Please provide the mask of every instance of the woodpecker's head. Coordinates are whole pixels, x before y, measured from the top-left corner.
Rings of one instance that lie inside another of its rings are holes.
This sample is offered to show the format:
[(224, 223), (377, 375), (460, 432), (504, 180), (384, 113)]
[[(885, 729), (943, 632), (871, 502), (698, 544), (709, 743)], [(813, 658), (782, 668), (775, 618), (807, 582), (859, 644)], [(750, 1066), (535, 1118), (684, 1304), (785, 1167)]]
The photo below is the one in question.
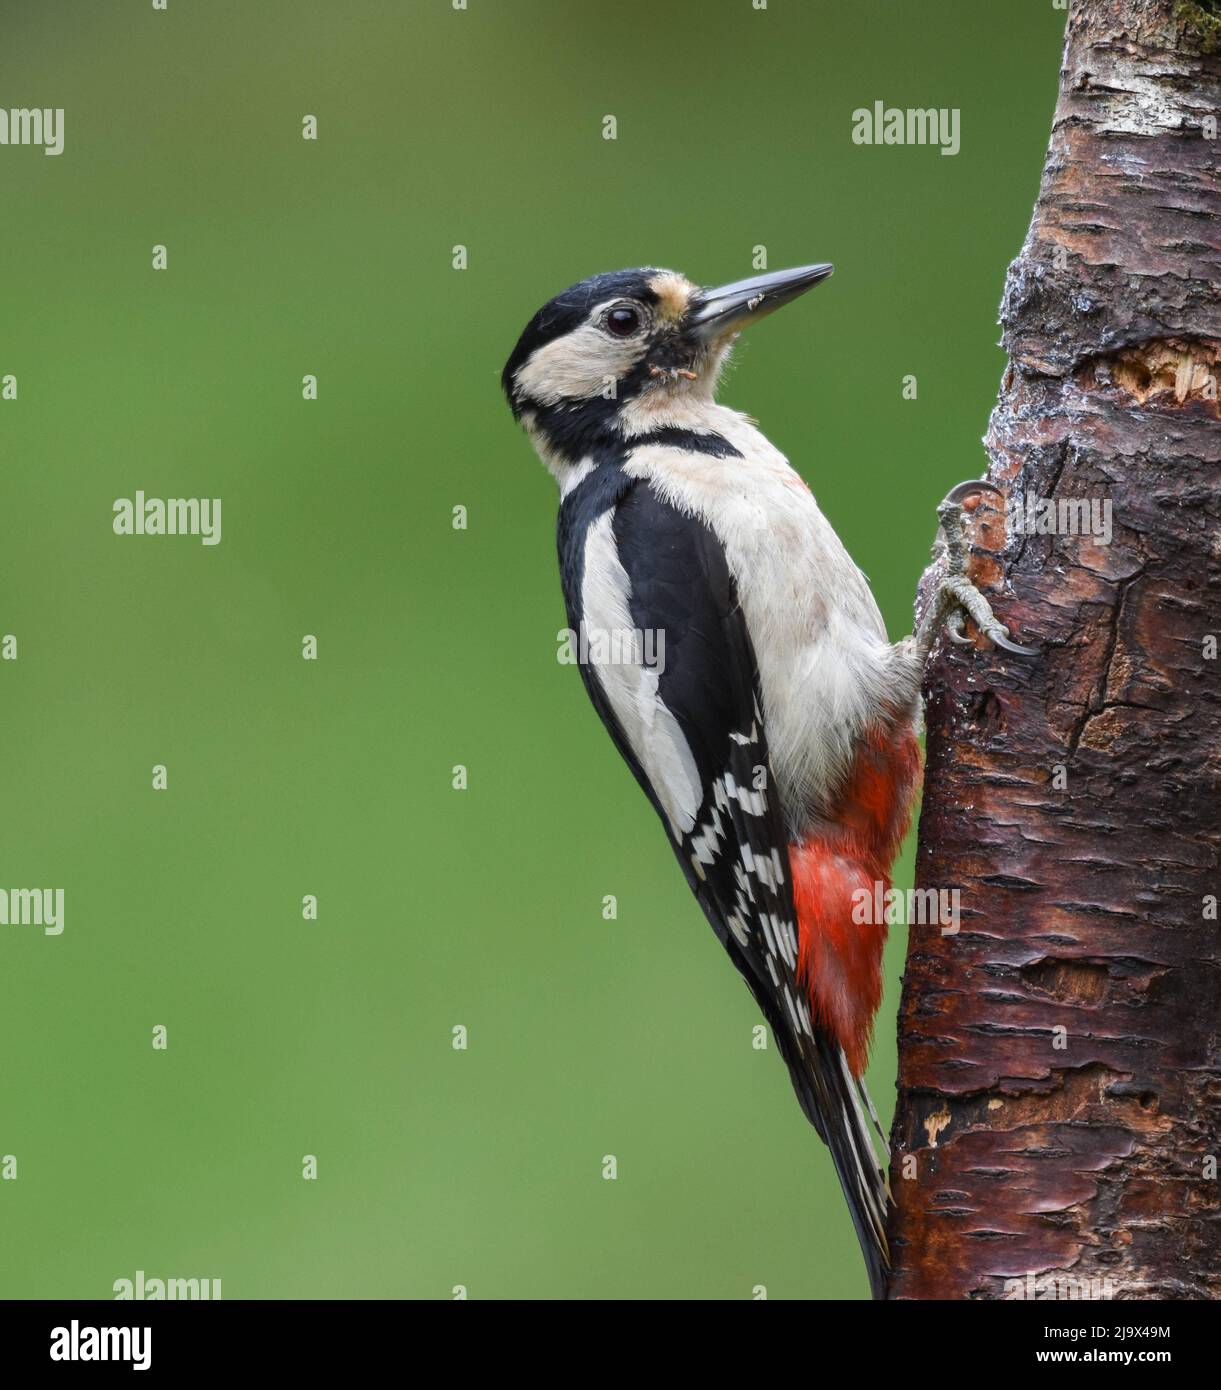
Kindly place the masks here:
[(666, 419), (676, 405), (712, 401), (718, 375), (731, 344), (743, 327), (764, 317), (830, 275), (832, 265), (818, 264), (756, 276), (712, 289), (701, 289), (674, 271), (646, 268), (599, 274), (574, 285), (547, 303), (527, 325), (504, 369), (502, 382), (514, 415), (523, 421), (545, 461), (572, 464)]

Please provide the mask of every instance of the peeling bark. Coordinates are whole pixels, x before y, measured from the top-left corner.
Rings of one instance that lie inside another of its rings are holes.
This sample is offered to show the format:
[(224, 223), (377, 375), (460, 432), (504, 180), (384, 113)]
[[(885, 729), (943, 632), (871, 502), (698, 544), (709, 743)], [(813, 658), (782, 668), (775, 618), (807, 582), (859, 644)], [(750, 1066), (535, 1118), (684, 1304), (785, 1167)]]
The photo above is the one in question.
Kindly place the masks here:
[[(1018, 641), (1041, 646), (1033, 661), (986, 649), (944, 648), (927, 672), (928, 759), (917, 868), (918, 887), (962, 890), (959, 933), (912, 925), (901, 1007), (898, 1106), (893, 1133), (892, 1298), (1056, 1297), (1205, 1298), (1221, 1296), (1221, 1067), (1221, 934), (1209, 901), (1221, 891), (1221, 662), (1207, 640), (1221, 635), (1221, 435), (1216, 385), (1221, 341), (1221, 203), (1215, 123), (1221, 112), (1221, 3), (1180, 0), (1075, 0), (1068, 25), (1053, 132), (1031, 228), (1006, 282), (1001, 317), (1010, 360), (986, 438), (990, 478), (1008, 493), (1011, 513), (977, 512), (974, 576)], [(1034, 499), (1110, 501), (1111, 536), (1027, 533)]]

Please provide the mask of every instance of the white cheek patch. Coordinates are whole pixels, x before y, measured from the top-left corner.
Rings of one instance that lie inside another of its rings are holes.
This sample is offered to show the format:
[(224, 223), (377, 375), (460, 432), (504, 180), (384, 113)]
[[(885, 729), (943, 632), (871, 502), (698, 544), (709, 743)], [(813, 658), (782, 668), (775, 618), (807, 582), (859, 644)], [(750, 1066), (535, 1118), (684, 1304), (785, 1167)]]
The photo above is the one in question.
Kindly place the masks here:
[[(591, 322), (586, 322), (571, 332), (535, 350), (516, 374), (516, 383), (529, 399), (542, 405), (555, 405), (565, 400), (584, 399), (600, 395), (606, 390), (608, 377), (618, 380), (627, 374), (643, 356), (646, 346), (640, 341), (616, 341)], [(604, 306), (599, 306), (593, 314), (600, 314)]]
[[(699, 774), (692, 751), (675, 717), (659, 695), (657, 672), (644, 666), (640, 647), (626, 636), (634, 631), (629, 607), (630, 579), (619, 559), (612, 529), (612, 512), (605, 513), (590, 528), (585, 542), (581, 616), (587, 628), (610, 634), (623, 634), (615, 659), (594, 665), (595, 674), (627, 739), (654, 790), (677, 838), (692, 831), (702, 798)], [(624, 660), (625, 651), (635, 659)]]

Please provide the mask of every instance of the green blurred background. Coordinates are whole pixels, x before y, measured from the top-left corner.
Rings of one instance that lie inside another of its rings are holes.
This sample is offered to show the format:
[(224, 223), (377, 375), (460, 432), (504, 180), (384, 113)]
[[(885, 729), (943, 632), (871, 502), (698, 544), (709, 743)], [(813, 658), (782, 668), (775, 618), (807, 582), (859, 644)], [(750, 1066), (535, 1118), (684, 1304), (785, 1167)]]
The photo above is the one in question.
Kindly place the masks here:
[[(801, 1118), (780, 1059), (751, 1049), (756, 1010), (689, 896), (660, 829), (555, 648), (563, 611), (554, 556), (555, 489), (499, 398), (498, 370), (541, 301), (589, 272), (644, 263), (673, 266), (706, 283), (750, 273), (752, 247), (766, 245), (770, 268), (831, 258), (836, 278), (743, 343), (721, 397), (751, 413), (808, 478), (901, 636), (945, 488), (984, 467), (979, 441), (1002, 367), (995, 322), (1004, 269), (1025, 234), (1049, 127), (1064, 16), (1049, 1), (834, 4), (739, 0), (597, 3), (388, 0), (43, 4), (0, 2), (0, 105), (65, 107), (66, 153), (0, 146), (6, 228), (0, 375), (16, 374), (19, 399), (0, 402), (3, 457), (0, 632), (17, 635), (19, 660), (0, 663), (4, 750), (3, 887), (63, 886), (66, 931), (0, 926), (0, 1153), (17, 1156), (17, 1181), (0, 1181), (0, 1295), (106, 1297), (123, 1276), (222, 1278), (224, 1297), (513, 1297), (838, 1297), (866, 1295), (864, 1270), (827, 1153)], [(223, 541), (115, 537), (111, 506), (135, 494), (223, 498)], [(962, 151), (852, 145), (851, 111), (873, 104), (961, 107)], [(870, 1080), (888, 1117), (904, 930), (894, 933)], [(303, 634), (318, 635), (319, 660), (302, 661)], [(319, 896), (319, 920), (301, 920), (305, 893)], [(153, 764), (168, 766), (168, 791), (151, 790)], [(302, 1181), (302, 1155), (318, 1156), (318, 1181)]]

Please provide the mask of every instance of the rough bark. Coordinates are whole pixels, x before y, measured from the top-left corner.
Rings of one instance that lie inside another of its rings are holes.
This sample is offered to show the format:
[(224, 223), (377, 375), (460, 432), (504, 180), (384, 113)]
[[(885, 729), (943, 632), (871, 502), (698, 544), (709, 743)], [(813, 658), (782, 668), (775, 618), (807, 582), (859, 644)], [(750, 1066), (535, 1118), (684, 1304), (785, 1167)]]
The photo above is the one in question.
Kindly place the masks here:
[[(1220, 1074), (1221, 938), (1210, 899), (1221, 891), (1221, 665), (1207, 640), (1221, 634), (1221, 449), (1216, 382), (1221, 345), (1221, 198), (1214, 122), (1221, 112), (1221, 4), (1162, 0), (1075, 0), (1069, 20), (1051, 141), (1030, 232), (1006, 282), (1001, 315), (1009, 363), (986, 438), (990, 478), (1009, 494), (1010, 514), (977, 513), (974, 577), (1018, 640), (1042, 647), (1036, 660), (948, 646), (929, 667), (927, 769), (916, 884), (962, 891), (959, 933), (912, 925), (901, 1007), (898, 1104), (893, 1137), (892, 1298), (1035, 1297), (1197, 1298), (1221, 1296)], [(1112, 542), (1071, 534), (1024, 534), (1013, 507), (1039, 498), (1110, 501)]]

